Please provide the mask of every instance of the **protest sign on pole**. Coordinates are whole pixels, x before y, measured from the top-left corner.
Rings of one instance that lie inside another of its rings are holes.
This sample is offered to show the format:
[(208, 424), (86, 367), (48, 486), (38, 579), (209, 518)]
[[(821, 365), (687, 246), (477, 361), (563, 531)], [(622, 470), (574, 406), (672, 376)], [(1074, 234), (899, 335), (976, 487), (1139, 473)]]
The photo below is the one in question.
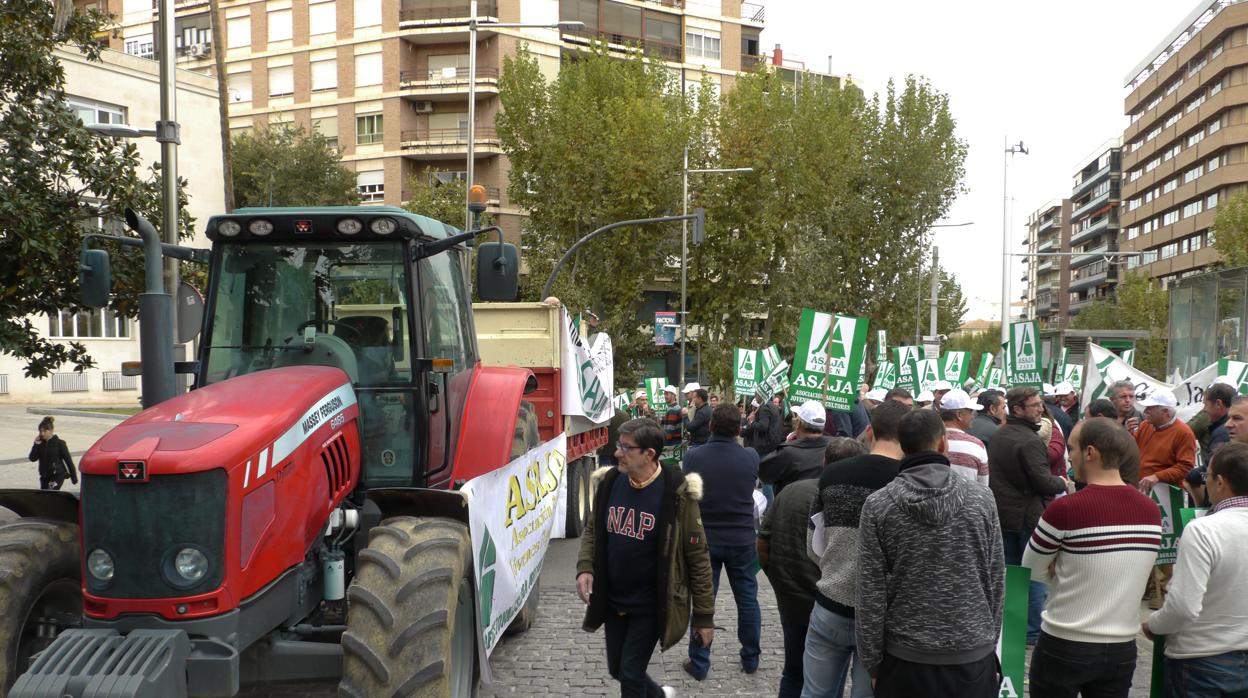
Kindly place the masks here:
[(1121, 356), (1122, 360), (1130, 366), (1134, 366), (1134, 360), (1136, 351), (1133, 347), (1132, 349), (1126, 349), (1122, 351)]
[(1079, 364), (1070, 364), (1068, 363), (1063, 366), (1061, 381), (1069, 382), (1074, 387), (1076, 392), (1082, 391), (1083, 375), (1083, 366)]
[(952, 351), (944, 353), (940, 360), (940, 369), (941, 379), (951, 382), (956, 388), (961, 388), (969, 374), (969, 352), (963, 351)]
[(1011, 322), (1008, 346), (1009, 365), (1013, 368), (1013, 375), (1007, 375), (1007, 379), (1012, 386), (1029, 386), (1038, 388), (1042, 386), (1043, 380), (1038, 337), (1038, 322), (1032, 321)]
[(935, 358), (919, 360), (916, 365), (918, 374), (919, 392), (933, 390), (936, 383), (941, 380), (940, 360)]
[(619, 412), (627, 411), (629, 405), (631, 401), (631, 397), (628, 392), (625, 391), (617, 394), (613, 401), (613, 405), (616, 411)]
[(1178, 552), (1178, 542), (1182, 528), (1180, 512), (1184, 505), (1184, 494), (1182, 489), (1165, 483), (1159, 482), (1153, 485), (1150, 495), (1154, 502), (1158, 504), (1161, 514), (1162, 524), (1161, 545), (1154, 565), (1171, 565), (1176, 561)]
[(791, 379), (791, 396), (797, 400), (819, 400), (829, 409), (840, 411), (851, 411), (856, 391), (856, 384), (867, 343), (868, 321), (862, 318), (825, 313), (806, 308), (802, 312)]
[(574, 322), (565, 307), (562, 311), (563, 334), (561, 344), (562, 367), (561, 380), (561, 398), (564, 414), (582, 416), (597, 424), (604, 424), (610, 421), (614, 413), (612, 405), (613, 388), (613, 346), (610, 338), (605, 332), (594, 335), (592, 345), (580, 335), (579, 323)]
[(893, 348), (894, 362), (897, 368), (896, 387), (910, 390), (912, 395), (917, 395), (918, 391), (917, 374), (917, 363), (919, 359), (920, 348), (912, 345)]
[(1063, 346), (1057, 359), (1053, 366), (1053, 370), (1050, 375), (1050, 381), (1054, 383), (1060, 382), (1064, 380), (1065, 368), (1067, 364), (1068, 354), (1068, 349)]
[(1237, 361), (1223, 358), (1218, 360), (1218, 377), (1224, 376), (1230, 379), (1233, 385), (1241, 395), (1248, 395), (1248, 362)]
[(667, 384), (666, 379), (661, 377), (653, 377), (645, 379), (645, 388), (650, 408), (656, 411), (666, 404), (664, 393), (664, 389)]
[(881, 329), (877, 331), (877, 342), (875, 360), (877, 366), (886, 360), (887, 356), (887, 339), (886, 330)]
[(1024, 694), (1026, 671), (1025, 665), (1030, 569), (1022, 566), (1005, 565), (1005, 587), (1002, 626), (997, 645), (997, 653), (1003, 676), (998, 695), (1002, 698), (1021, 698)]
[(734, 348), (734, 393), (739, 396), (752, 394), (759, 380), (758, 359), (758, 352), (752, 349)]
[(1002, 377), (1005, 383), (1009, 383), (1013, 374), (1013, 370), (1009, 347), (1009, 343), (1008, 341), (1000, 345), (1003, 365), (1003, 372)]
[(790, 367), (787, 361), (781, 360), (772, 367), (768, 373), (757, 385), (753, 392), (762, 400), (766, 400), (787, 389), (790, 385), (788, 376)]
[(479, 645), (487, 656), (492, 652), (506, 629), (521, 609), (537, 582), (556, 518), (559, 495), (563, 490), (566, 452), (566, 434), (554, 438), (499, 469), (469, 480), (461, 490), (467, 498), (478, 604), (477, 620)]
[(881, 361), (877, 366), (875, 377), (871, 387), (877, 389), (891, 390), (897, 386), (897, 369), (895, 364), (887, 361)]
[(988, 385), (991, 375), (993, 359), (993, 353), (986, 352), (982, 354), (977, 375), (975, 381), (977, 389), (986, 389)]
[(993, 367), (991, 370), (990, 376), (986, 388), (999, 389), (1003, 386), (1002, 379), (1003, 373), (1001, 369)]

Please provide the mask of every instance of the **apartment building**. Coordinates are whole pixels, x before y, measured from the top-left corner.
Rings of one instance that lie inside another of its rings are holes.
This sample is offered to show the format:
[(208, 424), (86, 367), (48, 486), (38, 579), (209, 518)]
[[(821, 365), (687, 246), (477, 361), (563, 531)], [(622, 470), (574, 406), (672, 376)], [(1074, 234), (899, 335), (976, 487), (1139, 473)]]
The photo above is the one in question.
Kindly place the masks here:
[(1201, 272), (1218, 259), (1210, 229), (1219, 203), (1243, 191), (1248, 180), (1248, 5), (1236, 0), (1203, 0), (1126, 78), (1125, 112), (1131, 120), (1122, 137), (1122, 202), (1120, 249), (1143, 252), (1142, 256), (1126, 258), (1124, 266), (1161, 280), (1167, 287), (1176, 280)]
[(1120, 224), (1121, 184), (1121, 148), (1115, 139), (1101, 146), (1082, 163), (1074, 178), (1070, 201), (1069, 250), (1071, 257), (1055, 260), (1063, 267), (1062, 272), (1067, 278), (1064, 293), (1068, 293), (1068, 304), (1063, 315), (1074, 315), (1093, 302), (1111, 297), (1118, 280), (1119, 259), (1112, 255), (1117, 254)]
[[(1038, 320), (1044, 326), (1064, 326), (1068, 308), (1068, 289), (1070, 270), (1065, 258), (1048, 256), (1028, 256), (1026, 260), (1026, 273), (1023, 278), (1025, 291), (1023, 298), (1026, 304), (1026, 318)], [(1028, 236), (1024, 243), (1027, 252), (1032, 255), (1068, 252), (1070, 247), (1071, 219), (1071, 200), (1052, 200), (1039, 208), (1028, 217)]]
[[(25, 378), (22, 362), (9, 355), (0, 355), (0, 400), (46, 405), (65, 404), (138, 404), (138, 379), (120, 374), (120, 363), (139, 359), (138, 321), (119, 316), (110, 309), (71, 311), (31, 319), (37, 333), (54, 341), (82, 342), (98, 366), (78, 374), (66, 365), (47, 379)], [(65, 100), (84, 124), (123, 123), (150, 129), (159, 118), (158, 63), (115, 51), (103, 51), (99, 62), (91, 61), (76, 51), (58, 50), (56, 56), (65, 72)], [(223, 210), (222, 159), (216, 81), (201, 74), (179, 70), (177, 96), (183, 143), (178, 147), (179, 175), (187, 181), (188, 210), (200, 231), (208, 217)], [(135, 139), (143, 168), (160, 160), (160, 144), (152, 138)], [(98, 225), (106, 231), (119, 224), (115, 221), (98, 220)], [(202, 234), (190, 243), (201, 248), (207, 244)]]
[[(769, 60), (759, 48), (765, 8), (755, 3), (725, 0), (478, 0), (478, 16), (487, 21), (531, 24), (582, 21), (585, 29), (479, 29), (476, 76), (469, 76), (468, 0), (221, 0), (231, 132), (266, 124), (295, 123), (326, 135), (342, 149), (344, 165), (355, 170), (363, 201), (398, 205), (409, 198), (408, 183), (415, 176), (444, 181), (466, 178), (469, 79), (476, 80), (474, 182), (486, 186), (490, 209), (510, 240), (518, 239), (522, 213), (506, 196), (509, 166), (493, 124), (500, 107), (498, 82), (504, 59), (526, 42), (548, 78), (556, 77), (561, 59), (599, 37), (622, 55), (638, 46), (661, 57), (683, 85), (698, 84), (705, 75), (723, 90), (740, 73)], [(184, 65), (207, 72), (213, 69), (212, 35), (207, 0), (181, 0), (176, 4), (178, 53)], [(119, 38), (108, 39), (130, 54), (153, 57), (154, 0), (96, 0), (117, 16)]]

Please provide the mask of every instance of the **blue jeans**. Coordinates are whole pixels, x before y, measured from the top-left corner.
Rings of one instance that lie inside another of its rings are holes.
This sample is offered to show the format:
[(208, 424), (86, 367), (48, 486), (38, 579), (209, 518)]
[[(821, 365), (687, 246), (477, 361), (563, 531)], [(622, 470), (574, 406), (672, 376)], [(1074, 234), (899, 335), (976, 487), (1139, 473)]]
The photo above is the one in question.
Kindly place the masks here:
[[(761, 624), (761, 612), (757, 598), (758, 585), (756, 575), (757, 550), (753, 544), (741, 546), (708, 545), (712, 569), (713, 590), (717, 596), (721, 568), (725, 568), (737, 609), (737, 636), (741, 645), (740, 660), (744, 669), (751, 671), (757, 668), (760, 656)], [(696, 676), (704, 677), (710, 669), (710, 648), (695, 646), (690, 642), (688, 654)]]
[(872, 698), (873, 694), (870, 676), (858, 657), (856, 650), (856, 637), (853, 619), (842, 616), (816, 604), (812, 610), (803, 660), (804, 665), (802, 698), (840, 698), (843, 694), (846, 680), (852, 665), (853, 677), (851, 698)]
[(1188, 659), (1174, 659), (1166, 658), (1165, 663), (1167, 698), (1248, 698), (1248, 651), (1240, 650), (1212, 656)]
[[(1026, 640), (1028, 644), (1035, 644), (1039, 638), (1041, 626), (1041, 614), (1047, 600), (1048, 591), (1045, 584), (1033, 581), (1029, 585), (1028, 619)], [(1031, 536), (1030, 532), (1022, 532), (1002, 531), (1005, 563), (1012, 565), (1021, 565), (1023, 554)]]

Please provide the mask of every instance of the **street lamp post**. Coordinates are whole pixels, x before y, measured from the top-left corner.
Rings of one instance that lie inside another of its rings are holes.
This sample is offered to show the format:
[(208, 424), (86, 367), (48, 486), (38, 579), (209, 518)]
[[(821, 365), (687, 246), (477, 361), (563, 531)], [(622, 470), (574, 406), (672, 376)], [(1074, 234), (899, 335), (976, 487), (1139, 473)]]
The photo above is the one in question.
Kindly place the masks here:
[[(680, 325), (681, 333), (679, 379), (682, 391), (686, 382), (685, 370), (686, 366), (687, 315), (687, 285), (688, 223), (686, 218), (682, 223), (681, 272), (681, 292)], [(720, 174), (753, 172), (753, 167), (731, 168), (712, 168), (690, 169), (688, 161), (688, 147), (683, 149), (682, 176), (682, 216), (688, 216), (688, 174)]]
[[(916, 274), (916, 306), (915, 323), (914, 346), (922, 346), (920, 329), (922, 300), (923, 296), (922, 291), (921, 280)], [(964, 227), (974, 225), (973, 221), (959, 223), (933, 224), (929, 228), (943, 228)], [(936, 248), (933, 246), (933, 280), (937, 272), (936, 253)], [(932, 337), (936, 335), (935, 326), (935, 322), (933, 319), (931, 330)], [(936, 284), (935, 279), (932, 284)]]
[(539, 28), (554, 29), (584, 27), (584, 23), (579, 21), (564, 21), (548, 24), (479, 22), (477, 12), (478, 0), (470, 0), (469, 35), (470, 40), (468, 78), (467, 151), (466, 177), (465, 222), (464, 230), (472, 229), (474, 215), (471, 209), (470, 192), (474, 183), (475, 167), (475, 135), (477, 39), (478, 28), (482, 26), (493, 28)]
[(1017, 153), (1028, 154), (1028, 150), (1021, 141), (1015, 145), (1009, 145), (1004, 149), (1003, 162), (1003, 222), (1002, 245), (1002, 285), (1001, 308), (1001, 342), (1006, 343), (1009, 338), (1009, 304), (1008, 300), (1009, 292), (1009, 261), (1010, 257), (1008, 247), (1009, 243), (1008, 194), (1008, 167), (1010, 156)]

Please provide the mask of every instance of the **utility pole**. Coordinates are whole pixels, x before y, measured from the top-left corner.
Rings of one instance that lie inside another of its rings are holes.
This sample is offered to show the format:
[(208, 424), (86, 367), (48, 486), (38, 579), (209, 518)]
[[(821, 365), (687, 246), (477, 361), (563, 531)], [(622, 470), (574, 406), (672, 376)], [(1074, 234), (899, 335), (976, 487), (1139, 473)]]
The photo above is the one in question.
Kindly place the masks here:
[(1010, 273), (1009, 262), (1010, 256), (1008, 247), (1010, 241), (1008, 207), (1009, 200), (1008, 179), (1008, 167), (1010, 156), (1016, 153), (1025, 154), (1030, 153), (1022, 141), (1015, 145), (1008, 145), (1007, 137), (1003, 158), (1003, 220), (1002, 243), (1002, 285), (1001, 308), (1001, 342), (1006, 343), (1009, 338), (1009, 277)]
[(938, 299), (939, 283), (938, 248), (933, 247), (932, 276), (931, 281), (930, 304), (930, 312), (929, 335), (934, 342), (938, 342), (937, 337)]
[[(156, 125), (156, 137), (161, 146), (162, 201), (163, 209), (161, 234), (165, 243), (177, 245), (179, 216), (177, 147), (180, 143), (180, 127), (177, 121), (176, 86), (175, 0), (161, 0), (160, 6), (158, 43), (160, 90), (160, 119)], [(166, 256), (164, 275), (166, 292), (176, 298), (180, 283), (179, 260)], [(174, 361), (185, 359), (185, 347), (177, 342), (178, 312), (176, 303), (170, 303), (171, 309), (168, 342), (173, 349)], [(184, 392), (184, 384), (180, 379), (177, 383), (177, 392)]]

